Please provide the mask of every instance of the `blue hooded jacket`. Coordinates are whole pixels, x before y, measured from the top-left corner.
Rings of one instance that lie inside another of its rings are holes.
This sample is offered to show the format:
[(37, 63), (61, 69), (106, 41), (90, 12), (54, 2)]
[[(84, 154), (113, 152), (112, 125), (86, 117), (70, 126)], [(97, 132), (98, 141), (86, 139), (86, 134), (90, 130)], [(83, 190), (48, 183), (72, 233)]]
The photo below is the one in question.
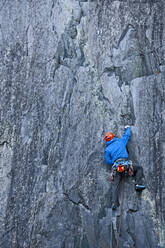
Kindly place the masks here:
[(120, 158), (124, 158), (127, 159), (128, 157), (128, 153), (126, 147), (126, 146), (131, 135), (131, 129), (129, 126), (126, 130), (124, 135), (119, 139), (115, 137), (110, 141), (107, 142), (107, 146), (105, 152), (105, 159), (107, 164), (112, 165), (113, 165), (116, 160)]

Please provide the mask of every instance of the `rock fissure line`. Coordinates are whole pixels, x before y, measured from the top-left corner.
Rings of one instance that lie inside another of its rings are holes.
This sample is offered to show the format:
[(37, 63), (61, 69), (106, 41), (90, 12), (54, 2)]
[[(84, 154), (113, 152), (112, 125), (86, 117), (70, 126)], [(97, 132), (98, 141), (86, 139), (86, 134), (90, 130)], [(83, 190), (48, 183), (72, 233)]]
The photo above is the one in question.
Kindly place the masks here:
[(78, 200), (80, 201), (76, 202), (72, 199), (71, 199), (67, 193), (63, 193), (67, 198), (67, 199), (75, 205), (80, 206), (81, 205), (88, 210), (92, 211), (91, 210), (90, 207), (86, 204), (85, 204), (83, 200)]
[(7, 145), (11, 144), (7, 141), (2, 141), (4, 142), (0, 143), (0, 146), (4, 146), (6, 144)]

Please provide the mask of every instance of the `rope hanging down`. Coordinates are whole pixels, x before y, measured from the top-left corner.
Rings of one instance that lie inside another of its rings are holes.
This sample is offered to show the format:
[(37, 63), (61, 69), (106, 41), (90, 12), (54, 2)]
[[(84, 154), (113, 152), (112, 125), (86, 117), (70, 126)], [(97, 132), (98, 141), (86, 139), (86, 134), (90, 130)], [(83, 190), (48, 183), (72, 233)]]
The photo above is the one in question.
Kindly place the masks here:
[(119, 247), (119, 241), (120, 233), (122, 218), (123, 209), (124, 201), (124, 195), (125, 187), (126, 175), (124, 175), (123, 189), (122, 192), (122, 199), (120, 211), (120, 220), (119, 224), (118, 233), (116, 247), (117, 248)]

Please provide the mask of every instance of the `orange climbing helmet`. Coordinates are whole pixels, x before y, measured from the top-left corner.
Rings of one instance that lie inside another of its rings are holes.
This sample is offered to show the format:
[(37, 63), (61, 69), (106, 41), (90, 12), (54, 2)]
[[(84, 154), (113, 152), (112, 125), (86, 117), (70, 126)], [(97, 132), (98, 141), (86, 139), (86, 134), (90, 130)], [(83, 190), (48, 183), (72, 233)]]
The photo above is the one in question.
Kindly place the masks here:
[(111, 132), (107, 132), (105, 136), (105, 138), (106, 142), (110, 141), (116, 136)]

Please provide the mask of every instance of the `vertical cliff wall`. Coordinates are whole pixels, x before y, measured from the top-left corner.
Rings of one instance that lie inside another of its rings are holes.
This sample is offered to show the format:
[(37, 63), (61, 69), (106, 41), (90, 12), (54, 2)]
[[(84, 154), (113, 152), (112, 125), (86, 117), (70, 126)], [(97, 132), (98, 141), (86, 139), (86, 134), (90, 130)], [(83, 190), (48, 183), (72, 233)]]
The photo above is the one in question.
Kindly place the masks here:
[(14, 0), (0, 0), (0, 7), (0, 193), (0, 248), (115, 248), (120, 215), (120, 211), (112, 212), (112, 186), (109, 179), (110, 169), (104, 162), (104, 156), (105, 144), (103, 139), (106, 132), (111, 129), (119, 137), (123, 134), (125, 125), (131, 125), (132, 131), (132, 136), (128, 146), (130, 159), (143, 166), (147, 188), (142, 194), (134, 192), (134, 178), (128, 178), (126, 182), (124, 206), (119, 244), (119, 248), (163, 248), (165, 244), (165, 138), (165, 5), (164, 0), (124, 0), (117, 1), (111, 0), (28, 0), (24, 1)]

